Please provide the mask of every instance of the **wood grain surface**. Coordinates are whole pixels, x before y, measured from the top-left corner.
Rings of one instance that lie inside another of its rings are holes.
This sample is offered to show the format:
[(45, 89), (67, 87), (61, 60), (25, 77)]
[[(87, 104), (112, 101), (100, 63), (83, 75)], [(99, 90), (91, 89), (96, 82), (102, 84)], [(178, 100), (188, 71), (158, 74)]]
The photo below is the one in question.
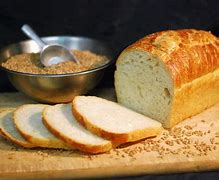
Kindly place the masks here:
[[(57, 150), (52, 150), (39, 148), (37, 149), (24, 149), (14, 145), (0, 137), (0, 177), (8, 179), (27, 178), (62, 178), (107, 177), (127, 175), (153, 174), (179, 172), (189, 172), (215, 170), (219, 170), (219, 104), (216, 105), (206, 110), (200, 114), (186, 120), (170, 130), (164, 130), (158, 137), (144, 140), (134, 144), (125, 145), (113, 150), (108, 153), (93, 155), (85, 154), (77, 151)], [(4, 93), (0, 95), (0, 111), (28, 103), (35, 103), (20, 93)], [(94, 94), (111, 100), (115, 100), (114, 89), (108, 89), (95, 91)]]

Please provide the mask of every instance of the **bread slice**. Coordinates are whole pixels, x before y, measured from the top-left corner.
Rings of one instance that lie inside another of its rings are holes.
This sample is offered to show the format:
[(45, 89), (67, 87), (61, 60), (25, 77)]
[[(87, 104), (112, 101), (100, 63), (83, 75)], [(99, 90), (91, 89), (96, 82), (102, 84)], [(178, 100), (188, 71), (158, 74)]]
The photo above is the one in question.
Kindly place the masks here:
[(144, 37), (128, 47), (121, 53), (116, 63), (115, 80), (115, 87), (118, 102), (123, 105), (158, 121), (162, 123), (165, 128), (170, 128), (186, 118), (190, 117), (219, 102), (219, 38), (206, 31), (191, 29), (184, 29), (182, 30), (170, 30), (154, 33)]
[(12, 118), (13, 116), (13, 111), (15, 110), (7, 110), (5, 111), (0, 113), (0, 131), (3, 136), (3, 137), (16, 144), (25, 148), (32, 148), (36, 146), (32, 144), (24, 139), (22, 135), (18, 132), (15, 126)]
[(76, 121), (72, 113), (72, 109), (70, 104), (59, 104), (52, 106), (48, 107), (47, 106), (43, 112), (43, 119), (44, 123), (51, 132), (52, 132), (58, 137), (70, 145), (71, 145), (82, 151), (92, 153), (100, 153), (108, 151), (112, 149), (112, 145), (111, 141), (106, 140), (93, 134), (89, 131), (87, 130), (81, 125)]
[(48, 105), (38, 104), (26, 104), (28, 105), (23, 105), (19, 107), (14, 111), (14, 115), (13, 117), (15, 125), (18, 130), (23, 136), (26, 140), (35, 145), (39, 147), (54, 148), (70, 149), (64, 142), (56, 137), (50, 132), (48, 130), (44, 125), (42, 121), (42, 112), (45, 107), (48, 107)]
[(161, 132), (162, 128), (161, 123), (160, 123), (135, 112), (124, 107), (114, 102), (109, 101), (98, 97), (92, 96), (76, 96), (73, 101), (73, 113), (77, 120), (93, 133), (117, 143), (123, 143), (135, 141), (149, 137), (155, 136)]

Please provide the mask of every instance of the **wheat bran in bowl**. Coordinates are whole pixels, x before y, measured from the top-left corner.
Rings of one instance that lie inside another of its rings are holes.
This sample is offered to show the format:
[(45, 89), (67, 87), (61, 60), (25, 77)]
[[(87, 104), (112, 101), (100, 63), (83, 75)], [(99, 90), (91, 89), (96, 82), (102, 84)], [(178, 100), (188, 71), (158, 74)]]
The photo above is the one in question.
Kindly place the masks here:
[(7, 61), (2, 63), (2, 67), (6, 68), (6, 69), (18, 72), (34, 74), (64, 74), (80, 72), (85, 71), (99, 67), (109, 62), (107, 58), (105, 56), (99, 55), (98, 55), (87, 50), (86, 51), (78, 50), (72, 50), (75, 56), (79, 61), (81, 63), (76, 63), (72, 61), (67, 61), (54, 65), (46, 67), (41, 64), (40, 59), (40, 54), (38, 53), (31, 53), (21, 54), (10, 57)]

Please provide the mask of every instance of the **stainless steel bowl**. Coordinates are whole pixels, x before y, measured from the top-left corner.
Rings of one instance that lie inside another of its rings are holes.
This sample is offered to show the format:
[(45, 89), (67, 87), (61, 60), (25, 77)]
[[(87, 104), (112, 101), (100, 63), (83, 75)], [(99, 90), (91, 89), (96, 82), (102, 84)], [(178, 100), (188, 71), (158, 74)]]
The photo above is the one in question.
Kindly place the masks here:
[[(70, 49), (89, 50), (95, 53), (107, 56), (109, 60), (107, 64), (91, 70), (75, 73), (68, 74), (54, 75), (38, 75), (26, 73), (21, 73), (5, 69), (1, 67), (2, 70), (6, 71), (8, 77), (10, 81), (16, 89), (24, 93), (30, 97), (40, 102), (49, 103), (55, 103), (70, 102), (74, 96), (84, 94), (95, 87), (99, 83), (103, 76), (105, 69), (113, 63), (112, 53), (110, 48), (104, 43), (100, 41), (89, 38), (83, 37), (61, 36), (56, 36), (52, 37), (46, 37), (42, 39), (49, 44), (57, 43), (69, 48)], [(35, 42), (31, 40), (27, 40), (19, 43), (10, 45), (0, 50), (0, 61), (3, 62), (8, 58), (14, 55), (24, 53), (39, 52), (40, 48)]]

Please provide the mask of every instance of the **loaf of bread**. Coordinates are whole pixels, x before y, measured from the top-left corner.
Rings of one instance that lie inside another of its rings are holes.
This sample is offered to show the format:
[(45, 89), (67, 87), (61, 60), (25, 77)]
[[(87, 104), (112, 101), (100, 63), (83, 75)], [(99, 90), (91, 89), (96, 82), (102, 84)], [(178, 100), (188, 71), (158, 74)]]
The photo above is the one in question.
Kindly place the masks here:
[(116, 64), (115, 81), (115, 85), (118, 102), (136, 111), (161, 122), (165, 128), (170, 128), (186, 118), (190, 117), (219, 102), (219, 39), (209, 32), (191, 29), (175, 30), (171, 30), (154, 33), (139, 40), (125, 49), (119, 57)]

